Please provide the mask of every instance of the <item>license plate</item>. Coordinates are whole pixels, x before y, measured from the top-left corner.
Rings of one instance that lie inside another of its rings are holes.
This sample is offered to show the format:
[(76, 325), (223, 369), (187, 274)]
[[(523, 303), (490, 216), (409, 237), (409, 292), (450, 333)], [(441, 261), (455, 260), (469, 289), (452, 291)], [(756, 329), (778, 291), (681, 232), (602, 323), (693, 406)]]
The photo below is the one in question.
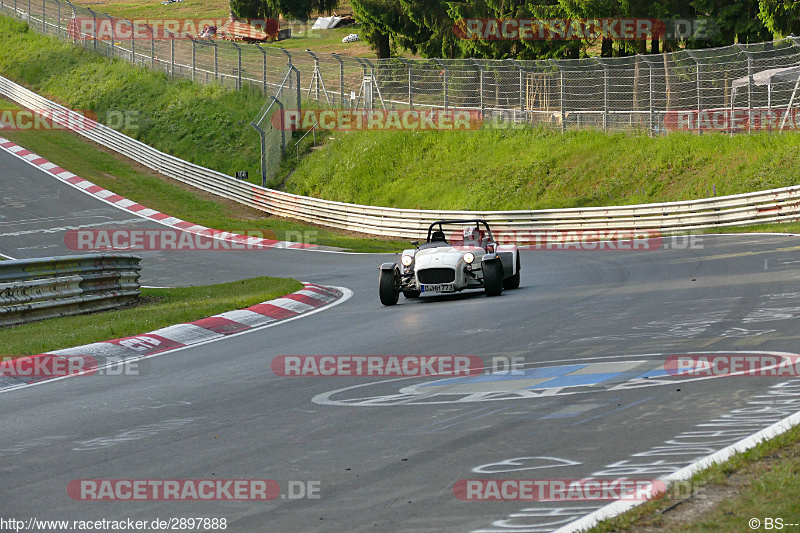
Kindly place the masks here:
[(422, 292), (454, 292), (454, 283), (449, 283), (447, 284), (434, 284), (422, 285)]

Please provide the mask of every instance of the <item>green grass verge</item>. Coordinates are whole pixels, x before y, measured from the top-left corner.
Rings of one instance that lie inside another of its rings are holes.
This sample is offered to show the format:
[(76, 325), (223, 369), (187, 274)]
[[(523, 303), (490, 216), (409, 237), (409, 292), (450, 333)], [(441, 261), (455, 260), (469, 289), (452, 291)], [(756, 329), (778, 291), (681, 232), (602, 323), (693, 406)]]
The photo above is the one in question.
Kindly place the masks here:
[(326, 147), (302, 159), (284, 187), (291, 192), (346, 202), (407, 208), (444, 209), (539, 209), (615, 205), (675, 201), (755, 191), (798, 184), (800, 180), (800, 133), (726, 136), (722, 134), (696, 135), (681, 132), (654, 138), (635, 133), (608, 134), (592, 130), (572, 131), (565, 134), (549, 130), (525, 128), (517, 130), (485, 130), (454, 132), (335, 132)]
[(661, 513), (665, 509), (686, 498), (684, 491), (674, 495), (669, 489), (666, 498), (644, 504), (616, 518), (604, 521), (588, 531), (592, 533), (607, 533), (621, 531), (749, 531), (748, 520), (752, 518), (781, 518), (786, 522), (800, 523), (800, 486), (797, 482), (797, 476), (800, 471), (800, 427), (795, 427), (787, 432), (773, 439), (761, 443), (746, 452), (737, 454), (727, 461), (714, 465), (693, 477), (691, 483), (696, 492), (695, 499), (713, 498), (715, 492), (734, 492), (737, 496), (730, 498), (715, 498), (721, 501), (710, 510), (685, 521), (673, 514), (682, 512), (680, 505), (668, 513)]
[(16, 326), (0, 328), (0, 346), (3, 352), (0, 356), (13, 356), (33, 355), (54, 350), (140, 334), (179, 323), (192, 321), (223, 312), (247, 307), (300, 290), (304, 285), (293, 279), (262, 277), (241, 281), (195, 287), (159, 289), (142, 289), (143, 301), (135, 306), (95, 314), (60, 317), (38, 322)]

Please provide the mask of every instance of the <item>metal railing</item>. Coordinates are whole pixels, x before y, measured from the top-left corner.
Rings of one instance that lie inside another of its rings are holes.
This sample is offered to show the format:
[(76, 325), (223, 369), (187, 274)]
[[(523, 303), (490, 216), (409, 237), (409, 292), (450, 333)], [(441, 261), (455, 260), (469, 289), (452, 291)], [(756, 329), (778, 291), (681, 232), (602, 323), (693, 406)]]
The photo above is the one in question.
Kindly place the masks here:
[[(400, 209), (358, 205), (312, 198), (269, 189), (236, 180), (222, 173), (193, 164), (161, 152), (102, 124), (95, 127), (83, 127), (77, 133), (163, 174), (208, 192), (278, 216), (319, 225), (377, 236), (407, 239), (425, 237), (429, 222), (439, 219), (467, 218), (484, 218), (492, 224), (493, 230), (510, 240), (523, 244), (534, 235), (550, 231), (587, 230), (634, 230), (666, 233), (683, 232), (705, 228), (796, 220), (800, 215), (800, 186), (730, 196), (679, 202), (622, 206), (539, 210), (493, 211), (457, 211)], [(65, 127), (82, 116), (0, 76), (0, 93), (23, 106), (33, 109), (57, 109), (65, 112), (57, 114)]]
[(4, 261), (0, 262), (0, 326), (9, 326), (59, 316), (85, 313), (114, 308), (135, 300), (140, 294), (139, 282), (140, 257), (133, 255), (91, 254), (93, 255), (66, 256)]
[[(780, 41), (614, 58), (589, 58), (572, 60), (392, 59), (368, 59), (310, 52), (292, 52), (276, 47), (197, 38), (159, 32), (147, 26), (142, 38), (107, 39), (92, 29), (104, 21), (124, 29), (132, 28), (132, 22), (58, 0), (29, 2), (0, 0), (0, 12), (27, 21), (34, 31), (56, 36), (102, 54), (166, 73), (172, 78), (185, 78), (204, 83), (216, 82), (232, 88), (255, 87), (270, 95), (283, 85), (287, 64), (297, 70), (298, 78), (289, 80), (290, 88), (326, 105), (342, 107), (368, 107), (469, 109), (482, 111), (485, 116), (561, 129), (593, 127), (609, 130), (639, 129), (656, 134), (672, 129), (752, 131), (752, 120), (735, 125), (714, 115), (703, 122), (703, 112), (756, 110), (769, 113), (789, 105), (794, 82), (783, 82), (768, 86), (753, 84), (752, 74), (768, 69), (800, 65), (800, 38), (787, 38)], [(734, 99), (733, 80), (751, 77), (747, 87)], [(677, 114), (697, 112), (693, 121), (679, 121)], [(88, 31), (75, 21), (92, 19), (93, 24)], [(378, 98), (366, 100), (374, 92)]]

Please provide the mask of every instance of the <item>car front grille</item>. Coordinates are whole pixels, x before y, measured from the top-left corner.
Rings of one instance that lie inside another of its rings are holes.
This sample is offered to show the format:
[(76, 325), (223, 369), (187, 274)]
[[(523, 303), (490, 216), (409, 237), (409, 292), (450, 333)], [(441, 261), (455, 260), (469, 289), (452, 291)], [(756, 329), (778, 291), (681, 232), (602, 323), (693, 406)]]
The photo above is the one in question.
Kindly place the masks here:
[(418, 281), (422, 284), (436, 284), (451, 283), (455, 281), (455, 270), (448, 268), (431, 268), (427, 269), (424, 269), (417, 272)]

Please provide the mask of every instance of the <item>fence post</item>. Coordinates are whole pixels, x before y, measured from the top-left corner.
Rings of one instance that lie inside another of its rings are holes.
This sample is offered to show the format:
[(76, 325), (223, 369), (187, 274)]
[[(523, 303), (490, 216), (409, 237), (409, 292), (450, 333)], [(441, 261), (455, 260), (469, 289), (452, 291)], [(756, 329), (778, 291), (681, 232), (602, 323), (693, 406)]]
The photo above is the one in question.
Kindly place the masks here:
[(135, 43), (137, 36), (137, 25), (131, 20), (131, 61), (134, 66), (136, 65), (136, 58)]
[(61, 3), (62, 2), (58, 1), (56, 2), (57, 6), (57, 34), (60, 38), (61, 32), (61, 27), (60, 23), (61, 17)]
[(649, 102), (648, 106), (649, 110), (648, 117), (648, 135), (652, 137), (654, 133), (654, 114), (655, 110), (654, 103), (654, 77), (653, 64), (647, 55), (637, 54), (636, 57), (646, 63), (649, 71), (648, 77), (649, 81), (648, 86), (648, 96)]
[(690, 58), (694, 61), (696, 68), (696, 88), (697, 110), (697, 115), (696, 126), (699, 133), (700, 131), (700, 122), (702, 107), (701, 82), (700, 64), (695, 55), (692, 51), (687, 49), (685, 51)]
[(93, 48), (96, 52), (97, 48), (97, 20), (96, 13), (92, 10), (87, 8), (90, 12), (92, 14), (93, 20)]
[[(296, 68), (290, 63), (289, 64), (290, 71), (294, 71), (295, 75), (296, 85), (296, 101), (298, 114), (301, 110), (301, 98), (300, 71)], [(283, 110), (283, 107), (281, 103), (279, 103), (280, 109)], [(291, 80), (291, 76), (289, 79)]]
[(175, 34), (165, 29), (165, 33), (169, 34), (170, 42), (170, 78), (174, 80), (175, 60)]
[(562, 136), (566, 131), (566, 115), (564, 105), (564, 78), (565, 80), (564, 72), (559, 65), (556, 60), (552, 59), (549, 62), (558, 69), (559, 75), (559, 104), (561, 120), (561, 130)]
[(443, 81), (443, 97), (444, 109), (447, 110), (448, 108), (448, 70), (446, 65), (439, 59), (433, 59), (442, 69)]
[(26, 17), (29, 24), (31, 20), (32, 7), (31, 6), (31, 0), (28, 0), (28, 7), (26, 15)]
[[(299, 81), (299, 71), (298, 71), (293, 67), (291, 54), (285, 49), (281, 47), (278, 49), (281, 50), (287, 57), (287, 64), (290, 68), (290, 70), (295, 70), (298, 74), (298, 91), (300, 90)], [(292, 80), (290, 77), (289, 81), (290, 83), (289, 87), (291, 90), (292, 86)]]
[(196, 72), (196, 40), (190, 36), (189, 38), (191, 39), (192, 43), (192, 71), (191, 80), (195, 82)]
[[(744, 47), (738, 43), (736, 45), (745, 55), (747, 59), (748, 84), (747, 87), (748, 115), (748, 132), (752, 132), (752, 98), (753, 76), (753, 72), (752, 57), (751, 53), (744, 49)], [(732, 113), (733, 111), (733, 102), (731, 102)]]
[(609, 107), (608, 102), (608, 67), (602, 60), (598, 58), (593, 59), (602, 67), (603, 71), (603, 130), (607, 132), (608, 122)]
[(260, 45), (256, 43), (255, 47), (262, 52), (262, 90), (265, 95), (267, 92), (267, 63), (266, 52)]
[(344, 107), (345, 96), (344, 79), (344, 70), (343, 61), (339, 55), (335, 53), (330, 54), (339, 62), (340, 92), (340, 107)]
[(477, 67), (478, 71), (479, 81), (479, 106), (482, 119), (485, 113), (484, 100), (484, 84), (483, 67), (478, 60), (472, 58), (471, 60), (473, 64)]
[(45, 18), (46, 20), (46, 0), (42, 0), (42, 33), (46, 35)]
[(509, 59), (515, 67), (519, 68), (519, 103), (521, 112), (524, 113), (523, 95), (524, 93), (524, 74), (525, 70), (521, 63), (516, 60), (512, 58), (513, 59)]
[(116, 36), (114, 20), (110, 15), (106, 14), (105, 15), (109, 20), (111, 24), (111, 28), (110, 51), (110, 56), (113, 60), (114, 56), (115, 45), (114, 43)]
[(209, 37), (209, 41), (213, 45), (214, 49), (214, 77), (215, 81), (219, 81), (218, 58), (218, 49), (216, 41)]
[(241, 77), (242, 64), (242, 54), (241, 47), (231, 40), (230, 43), (236, 47), (238, 56), (237, 59), (237, 79), (236, 86), (237, 90), (241, 89), (241, 82), (242, 76)]
[(155, 69), (155, 56), (154, 41), (155, 39), (154, 30), (150, 25), (144, 24), (149, 29), (150, 33), (150, 57), (151, 69)]

